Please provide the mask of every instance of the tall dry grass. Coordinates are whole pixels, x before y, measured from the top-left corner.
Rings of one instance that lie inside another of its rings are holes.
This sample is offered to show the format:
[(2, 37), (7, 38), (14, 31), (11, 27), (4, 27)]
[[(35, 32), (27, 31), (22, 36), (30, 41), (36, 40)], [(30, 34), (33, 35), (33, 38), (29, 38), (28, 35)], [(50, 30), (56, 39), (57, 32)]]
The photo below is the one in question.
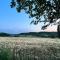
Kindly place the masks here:
[(15, 37), (17, 38), (11, 37), (13, 38), (6, 37), (2, 38), (4, 37), (0, 37), (0, 60), (60, 60), (60, 39), (56, 38), (55, 39), (47, 38), (25, 38), (27, 37), (21, 38), (19, 38)]

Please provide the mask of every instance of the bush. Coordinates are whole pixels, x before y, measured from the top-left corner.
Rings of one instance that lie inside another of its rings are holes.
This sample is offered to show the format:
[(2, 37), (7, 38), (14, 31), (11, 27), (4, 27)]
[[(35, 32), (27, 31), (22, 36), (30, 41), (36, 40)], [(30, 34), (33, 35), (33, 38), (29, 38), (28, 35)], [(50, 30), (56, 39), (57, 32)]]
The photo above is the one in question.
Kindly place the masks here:
[(12, 60), (12, 53), (10, 49), (6, 48), (0, 48), (0, 60)]

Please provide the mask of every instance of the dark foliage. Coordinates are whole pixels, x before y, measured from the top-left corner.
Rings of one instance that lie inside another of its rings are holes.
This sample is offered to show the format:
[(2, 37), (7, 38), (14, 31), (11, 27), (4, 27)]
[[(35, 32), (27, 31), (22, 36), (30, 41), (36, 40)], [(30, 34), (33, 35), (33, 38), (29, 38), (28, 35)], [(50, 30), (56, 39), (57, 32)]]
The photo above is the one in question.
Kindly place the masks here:
[(45, 22), (53, 23), (55, 20), (56, 19), (60, 18), (60, 0), (12, 0), (11, 4), (11, 8), (16, 7), (17, 12), (21, 12), (22, 9), (25, 10), (26, 13), (31, 15), (29, 16), (31, 17), (35, 17), (37, 19), (31, 23), (37, 24), (39, 24), (37, 23), (41, 21), (41, 16), (43, 15), (45, 19)]
[(28, 33), (24, 33), (16, 34), (15, 37), (30, 37), (28, 36), (33, 37), (39, 37), (50, 38), (54, 38), (58, 37), (58, 36), (57, 32), (30, 32)]
[[(42, 22), (47, 23), (45, 22), (49, 22), (47, 25), (43, 24), (45, 25), (41, 28), (44, 29), (52, 23), (55, 23), (57, 20), (58, 19), (60, 18), (60, 0), (12, 0), (11, 4), (11, 8), (15, 7), (17, 11), (17, 12), (21, 12), (21, 10), (23, 10), (28, 14), (29, 14), (30, 19), (32, 17), (33, 18), (34, 16), (34, 19), (30, 22), (36, 25), (37, 24), (40, 22), (41, 23)], [(44, 20), (41, 19), (42, 15), (44, 18)], [(60, 31), (59, 28), (57, 31), (59, 32), (60, 32)], [(58, 34), (60, 37), (60, 33)], [(60, 25), (59, 22), (58, 25)], [(58, 31), (58, 30), (59, 30), (59, 31)]]
[(10, 36), (10, 34), (6, 33), (0, 33), (0, 38), (2, 36), (3, 37)]

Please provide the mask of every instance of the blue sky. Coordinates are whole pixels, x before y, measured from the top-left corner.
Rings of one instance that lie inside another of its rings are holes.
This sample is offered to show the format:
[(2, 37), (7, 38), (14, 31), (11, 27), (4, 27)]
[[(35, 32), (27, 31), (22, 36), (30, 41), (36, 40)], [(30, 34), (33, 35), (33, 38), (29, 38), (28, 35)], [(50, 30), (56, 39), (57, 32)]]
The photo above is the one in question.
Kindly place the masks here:
[(23, 11), (21, 13), (17, 13), (16, 9), (15, 8), (11, 8), (10, 5), (10, 1), (12, 0), (0, 0), (0, 32), (14, 33), (18, 33), (27, 32), (31, 32), (35, 31), (33, 32), (37, 31), (36, 32), (41, 30), (41, 24), (35, 25), (31, 24), (33, 25), (30, 24), (31, 20), (30, 18), (29, 20), (29, 16)]
[(11, 8), (10, 5), (10, 1), (12, 0), (0, 0), (0, 32), (13, 33), (13, 34), (17, 33), (28, 32), (37, 32), (41, 31), (41, 26), (44, 24), (41, 23), (40, 25), (40, 23), (37, 25), (30, 24), (31, 20), (30, 18), (29, 20), (29, 16), (23, 11), (21, 13), (17, 13), (16, 9), (15, 8)]

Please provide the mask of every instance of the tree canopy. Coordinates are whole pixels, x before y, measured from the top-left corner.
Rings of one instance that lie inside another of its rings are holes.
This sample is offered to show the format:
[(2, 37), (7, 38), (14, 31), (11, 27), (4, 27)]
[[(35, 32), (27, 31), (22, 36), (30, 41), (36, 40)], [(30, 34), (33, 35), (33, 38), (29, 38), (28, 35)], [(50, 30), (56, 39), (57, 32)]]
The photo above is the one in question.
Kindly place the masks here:
[[(14, 8), (15, 7), (17, 11), (17, 12), (21, 12), (21, 10), (25, 10), (26, 13), (29, 14), (29, 17), (34, 17), (36, 19), (32, 21), (31, 22), (31, 23), (38, 24), (38, 22), (48, 22), (50, 23), (43, 27), (46, 27), (51, 23), (57, 22), (55, 21), (60, 18), (60, 0), (12, 0), (11, 3), (11, 8)], [(44, 20), (41, 19), (41, 16), (45, 17), (44, 18)]]

